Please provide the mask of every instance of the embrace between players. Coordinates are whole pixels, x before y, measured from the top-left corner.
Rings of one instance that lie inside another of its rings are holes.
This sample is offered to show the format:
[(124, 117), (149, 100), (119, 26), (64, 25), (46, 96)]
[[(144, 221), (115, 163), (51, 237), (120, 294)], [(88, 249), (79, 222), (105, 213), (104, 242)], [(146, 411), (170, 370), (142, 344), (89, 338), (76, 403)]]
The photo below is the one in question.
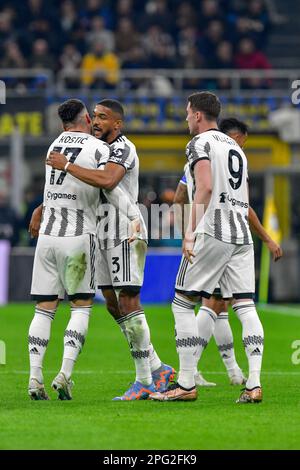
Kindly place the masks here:
[[(233, 133), (245, 140), (248, 131), (237, 120), (227, 120), (227, 136), (217, 128), (217, 121), (221, 108), (218, 98), (210, 92), (199, 92), (188, 97), (187, 118), (190, 133), (195, 136), (187, 146), (187, 164), (185, 168), (185, 178), (179, 183), (175, 203), (193, 202), (189, 222), (183, 241), (183, 255), (176, 281), (176, 293), (172, 306), (175, 322), (177, 350), (180, 364), (177, 382), (173, 382), (175, 369), (161, 361), (151, 342), (149, 327), (140, 300), (147, 246), (146, 228), (137, 204), (139, 161), (134, 144), (122, 134), (124, 115), (123, 107), (118, 101), (107, 99), (96, 104), (92, 121), (84, 104), (76, 99), (68, 100), (59, 106), (58, 113), (65, 131), (50, 145), (48, 150), (43, 204), (34, 211), (29, 229), (32, 235), (38, 238), (33, 270), (31, 294), (37, 302), (34, 316), (29, 329), (30, 378), (28, 392), (33, 400), (47, 400), (42, 371), (43, 360), (50, 337), (51, 326), (59, 301), (67, 293), (71, 309), (71, 317), (64, 334), (63, 365), (51, 384), (61, 400), (70, 400), (72, 396), (72, 371), (87, 334), (90, 313), (96, 288), (101, 288), (109, 311), (121, 328), (127, 340), (136, 370), (136, 380), (125, 393), (113, 400), (137, 400), (149, 398), (162, 401), (197, 399), (196, 385), (214, 385), (205, 381), (197, 369), (197, 364), (213, 333), (232, 384), (247, 384), (238, 402), (258, 402), (262, 400), (260, 377), (263, 348), (263, 330), (253, 302), (254, 290), (254, 264), (253, 245), (248, 221), (277, 259), (282, 255), (280, 247), (270, 239), (252, 210), (248, 210), (248, 187), (247, 160)], [(231, 299), (233, 308), (242, 322), (244, 345), (249, 365), (249, 375), (246, 381), (235, 359), (232, 334), (223, 299)], [(202, 297), (202, 305), (196, 317), (195, 309)], [(205, 209), (201, 212), (196, 209), (201, 205)], [(240, 202), (231, 205), (232, 198)]]

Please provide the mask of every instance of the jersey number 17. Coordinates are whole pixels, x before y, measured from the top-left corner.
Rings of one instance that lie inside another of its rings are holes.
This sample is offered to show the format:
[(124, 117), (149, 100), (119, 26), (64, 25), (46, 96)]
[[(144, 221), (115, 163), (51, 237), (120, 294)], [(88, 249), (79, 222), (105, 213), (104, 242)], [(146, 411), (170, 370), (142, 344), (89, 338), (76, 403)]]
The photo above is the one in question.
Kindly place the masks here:
[[(73, 164), (80, 153), (82, 149), (82, 148), (77, 147), (79, 148), (74, 147), (76, 148), (66, 148), (63, 152), (64, 155), (68, 157), (70, 154), (69, 162)], [(61, 171), (61, 172), (56, 182), (57, 185), (62, 185), (66, 175), (66, 171)], [(52, 167), (50, 178), (50, 184), (53, 185), (55, 184), (55, 174), (56, 170)], [(54, 146), (53, 151), (61, 153), (62, 147), (55, 147)]]

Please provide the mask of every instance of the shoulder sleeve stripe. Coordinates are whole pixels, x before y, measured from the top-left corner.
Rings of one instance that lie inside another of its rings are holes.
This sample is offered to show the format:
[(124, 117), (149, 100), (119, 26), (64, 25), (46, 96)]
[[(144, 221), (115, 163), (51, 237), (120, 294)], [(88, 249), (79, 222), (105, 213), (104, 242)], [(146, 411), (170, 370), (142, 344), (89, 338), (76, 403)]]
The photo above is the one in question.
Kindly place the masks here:
[(125, 170), (126, 173), (127, 169), (124, 163), (120, 161), (121, 162), (117, 162), (109, 159), (107, 162), (108, 163), (112, 163), (117, 165), (121, 165)]
[(207, 157), (200, 157), (196, 159), (197, 160), (192, 161), (190, 165), (190, 169), (192, 170), (197, 162), (202, 160), (206, 160), (210, 161), (211, 160)]

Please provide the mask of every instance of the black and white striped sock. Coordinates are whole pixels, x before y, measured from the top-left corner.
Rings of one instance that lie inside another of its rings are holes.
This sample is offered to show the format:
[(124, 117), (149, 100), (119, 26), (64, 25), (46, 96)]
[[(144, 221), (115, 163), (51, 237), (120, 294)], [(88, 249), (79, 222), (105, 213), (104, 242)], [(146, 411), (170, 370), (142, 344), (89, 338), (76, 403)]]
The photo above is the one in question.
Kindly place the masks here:
[(183, 387), (189, 389), (195, 387), (194, 372), (199, 344), (199, 337), (197, 327), (197, 323), (195, 315), (195, 308), (196, 304), (188, 299), (177, 294), (176, 294), (172, 304), (172, 309), (175, 321), (175, 329), (176, 347), (179, 358), (180, 368), (179, 366), (178, 383)]
[[(207, 346), (214, 332), (215, 324), (217, 317), (216, 313), (211, 309), (205, 306), (201, 306), (198, 313), (196, 318), (197, 322), (197, 326), (199, 339), (199, 346), (197, 356), (197, 364), (201, 357), (204, 350)], [(197, 367), (194, 371), (197, 372)]]
[(30, 325), (29, 329), (28, 344), (29, 350), (30, 372), (30, 378), (35, 378), (41, 383), (43, 383), (43, 375), (42, 373), (43, 361), (47, 346), (50, 338), (51, 328), (51, 323), (54, 318), (56, 310), (47, 310), (36, 306), (35, 310), (35, 314)]
[(139, 310), (130, 313), (117, 321), (121, 328), (129, 344), (131, 354), (135, 364), (136, 374), (136, 380), (146, 385), (150, 385), (152, 383), (152, 379), (150, 361), (150, 333), (148, 324), (143, 310)]
[(71, 307), (71, 317), (64, 334), (64, 349), (62, 366), (60, 372), (63, 372), (67, 379), (70, 379), (74, 366), (79, 354), (83, 347), (87, 333), (88, 329), (90, 313), (91, 313), (92, 306), (87, 306), (83, 307)]
[(247, 389), (251, 389), (260, 386), (260, 377), (264, 344), (264, 333), (263, 328), (256, 310), (254, 302), (251, 299), (246, 301), (241, 301), (233, 305), (233, 309), (242, 323), (242, 334), (243, 342), (249, 365), (249, 376), (246, 385)]
[(236, 370), (240, 371), (239, 365), (237, 363), (234, 350), (233, 335), (231, 327), (229, 321), (229, 317), (228, 312), (223, 312), (219, 314), (215, 323), (214, 336), (220, 355), (228, 373), (231, 374)]

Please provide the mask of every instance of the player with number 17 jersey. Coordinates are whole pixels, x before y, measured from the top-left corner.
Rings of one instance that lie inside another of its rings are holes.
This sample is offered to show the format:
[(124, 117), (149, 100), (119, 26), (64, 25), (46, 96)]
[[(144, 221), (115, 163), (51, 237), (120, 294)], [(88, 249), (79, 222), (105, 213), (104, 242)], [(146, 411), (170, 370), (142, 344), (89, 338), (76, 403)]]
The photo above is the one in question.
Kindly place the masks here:
[[(96, 229), (96, 219), (95, 215), (99, 202), (99, 190), (78, 180), (65, 172), (56, 170), (46, 165), (46, 176), (44, 192), (43, 211), (43, 218), (40, 230), (40, 234), (50, 235), (59, 237), (68, 236), (78, 236), (86, 233), (90, 233), (94, 234)], [(96, 169), (99, 167), (100, 159), (105, 161), (109, 158), (110, 150), (108, 144), (100, 141), (91, 135), (80, 132), (63, 132), (52, 144), (49, 148), (48, 155), (53, 150), (64, 153), (71, 163), (75, 163), (85, 168)]]
[[(38, 301), (60, 298), (64, 298), (64, 291), (66, 291), (70, 301), (78, 295), (85, 296), (93, 296), (95, 291), (95, 258), (96, 246), (95, 242), (96, 224), (96, 213), (100, 199), (99, 189), (80, 181), (64, 171), (55, 170), (46, 164), (46, 173), (42, 219), (34, 262), (31, 291), (32, 298)], [(100, 171), (100, 163), (102, 158), (106, 161), (110, 154), (109, 146), (88, 133), (73, 131), (65, 131), (50, 145), (47, 156), (54, 150), (64, 153), (71, 163), (75, 162), (83, 167)]]

